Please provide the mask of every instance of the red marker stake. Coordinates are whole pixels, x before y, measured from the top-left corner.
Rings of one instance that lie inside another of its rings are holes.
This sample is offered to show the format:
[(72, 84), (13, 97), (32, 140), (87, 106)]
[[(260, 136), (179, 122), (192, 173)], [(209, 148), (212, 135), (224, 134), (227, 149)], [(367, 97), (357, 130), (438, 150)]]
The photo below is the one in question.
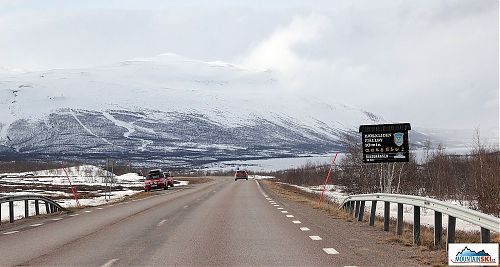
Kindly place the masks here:
[(326, 189), (326, 186), (331, 176), (333, 166), (334, 166), (338, 153), (337, 151), (335, 155), (333, 158), (332, 163), (330, 167), (329, 171), (325, 180), (324, 188), (320, 196), (319, 202), (318, 203), (318, 207), (319, 207), (322, 201), (323, 196)]
[(66, 172), (66, 168), (63, 167), (63, 169), (69, 182), (72, 192), (74, 196), (74, 197), (77, 207), (80, 207), (80, 204), (78, 199), (77, 194), (73, 187), (67, 171)]

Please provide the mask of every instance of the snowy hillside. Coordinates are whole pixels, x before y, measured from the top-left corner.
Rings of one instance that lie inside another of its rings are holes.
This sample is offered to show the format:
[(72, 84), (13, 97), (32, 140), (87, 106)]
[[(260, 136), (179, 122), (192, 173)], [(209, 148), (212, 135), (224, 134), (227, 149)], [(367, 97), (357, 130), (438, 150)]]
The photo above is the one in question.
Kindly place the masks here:
[(0, 72), (0, 152), (4, 154), (42, 158), (100, 159), (109, 156), (135, 161), (163, 162), (183, 166), (237, 158), (259, 158), (289, 156), (312, 153), (323, 153), (337, 149), (339, 136), (346, 131), (356, 131), (360, 124), (385, 122), (380, 117), (368, 112), (340, 104), (326, 103), (319, 99), (288, 96), (280, 89), (279, 81), (272, 72), (245, 69), (241, 67), (222, 62), (205, 62), (190, 60), (174, 54), (165, 54), (152, 58), (129, 60), (115, 65), (89, 69), (56, 70), (25, 73)]

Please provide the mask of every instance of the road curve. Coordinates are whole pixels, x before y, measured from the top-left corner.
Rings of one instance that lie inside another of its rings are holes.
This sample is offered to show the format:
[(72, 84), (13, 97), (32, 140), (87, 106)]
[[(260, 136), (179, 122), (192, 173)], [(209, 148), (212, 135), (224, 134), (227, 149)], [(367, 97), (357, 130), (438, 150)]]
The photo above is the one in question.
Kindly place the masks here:
[[(0, 266), (28, 265), (43, 266), (168, 266), (172, 265), (249, 266), (261, 265), (288, 266), (348, 266), (376, 265), (395, 266), (403, 264), (409, 267), (418, 263), (400, 258), (402, 252), (389, 251), (395, 248), (387, 244), (375, 245), (372, 253), (361, 244), (367, 240), (360, 240), (360, 252), (348, 244), (358, 244), (356, 240), (346, 240), (340, 233), (357, 230), (342, 223), (341, 228), (331, 232), (330, 227), (337, 227), (334, 221), (312, 210), (304, 210), (295, 204), (276, 197), (270, 192), (265, 192), (256, 180), (235, 181), (229, 178), (219, 178), (207, 184), (199, 184), (182, 190), (176, 189), (158, 192), (145, 199), (118, 204), (80, 210), (73, 214), (33, 220), (26, 224), (0, 232)], [(358, 232), (348, 235), (355, 239), (362, 239), (363, 234)], [(335, 224), (325, 226), (324, 219)]]

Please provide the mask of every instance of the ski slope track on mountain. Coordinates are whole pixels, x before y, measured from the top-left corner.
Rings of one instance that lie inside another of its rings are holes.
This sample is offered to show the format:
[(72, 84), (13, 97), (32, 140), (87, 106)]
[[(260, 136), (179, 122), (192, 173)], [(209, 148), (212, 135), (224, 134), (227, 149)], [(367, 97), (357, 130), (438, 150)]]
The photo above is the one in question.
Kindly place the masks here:
[(125, 158), (130, 161), (147, 161), (152, 164), (160, 162), (181, 166), (190, 166), (228, 159), (253, 159), (324, 153), (341, 148), (339, 140), (343, 133), (356, 130), (360, 124), (385, 123), (384, 119), (369, 112), (341, 104), (326, 103), (317, 98), (294, 96), (286, 93), (274, 72), (247, 69), (223, 62), (202, 62), (171, 54), (164, 54), (156, 57), (125, 61), (118, 64), (90, 69), (62, 69), (39, 72), (17, 73), (0, 73), (0, 151), (4, 155), (32, 158), (101, 159), (106, 157)]

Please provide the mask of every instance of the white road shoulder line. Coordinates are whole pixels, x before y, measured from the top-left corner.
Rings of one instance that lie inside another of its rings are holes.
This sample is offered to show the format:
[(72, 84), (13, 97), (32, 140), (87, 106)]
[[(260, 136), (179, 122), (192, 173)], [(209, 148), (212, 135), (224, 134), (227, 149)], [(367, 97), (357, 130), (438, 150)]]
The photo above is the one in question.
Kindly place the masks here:
[(317, 241), (321, 240), (323, 239), (319, 236), (309, 236), (311, 239)]
[(6, 232), (2, 234), (4, 235), (8, 235), (13, 234), (18, 232), (20, 231), (9, 231), (11, 232)]
[(340, 253), (333, 248), (323, 248), (323, 251), (328, 254), (332, 255), (334, 254), (338, 254)]
[(302, 222), (300, 221), (296, 220), (298, 221), (291, 221), (295, 224), (300, 224)]
[(36, 223), (38, 224), (29, 225), (32, 227), (37, 227), (43, 225), (43, 223)]
[(101, 266), (102, 267), (110, 267), (117, 261), (119, 260), (117, 259), (112, 259), (110, 260)]
[(300, 227), (300, 230), (303, 231), (309, 231), (311, 230), (307, 227)]

